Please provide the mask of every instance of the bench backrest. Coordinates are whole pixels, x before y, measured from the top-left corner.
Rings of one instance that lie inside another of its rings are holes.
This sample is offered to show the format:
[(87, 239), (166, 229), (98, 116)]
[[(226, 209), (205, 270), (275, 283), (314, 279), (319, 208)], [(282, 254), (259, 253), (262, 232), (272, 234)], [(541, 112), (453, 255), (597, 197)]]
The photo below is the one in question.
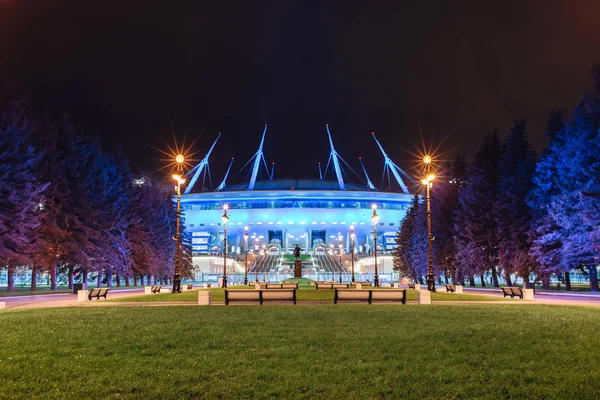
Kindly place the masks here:
[(285, 283), (283, 284), (266, 284), (266, 289), (296, 289), (298, 288), (298, 284), (296, 283)]
[(233, 290), (225, 289), (225, 292), (229, 300), (260, 300), (260, 291), (249, 289), (237, 289)]
[(404, 303), (406, 300), (406, 289), (397, 289), (383, 290), (371, 289), (371, 300), (398, 300)]
[(233, 290), (225, 289), (225, 303), (228, 304), (231, 300), (242, 301), (260, 301), (261, 305), (264, 300), (292, 300), (296, 305), (296, 289), (266, 289), (262, 290), (246, 289), (235, 289)]
[(364, 300), (368, 301), (370, 294), (370, 290), (345, 289), (336, 289), (335, 296), (337, 300)]
[(262, 290), (262, 300), (295, 300), (295, 289), (291, 288), (287, 288), (285, 289), (278, 289)]
[(520, 297), (523, 293), (521, 289), (522, 288), (516, 287), (512, 287), (509, 289), (511, 289), (513, 294)]
[(501, 287), (502, 291), (503, 289), (504, 294), (510, 295), (512, 296), (513, 294), (510, 288), (511, 287)]
[(94, 288), (92, 289), (91, 290), (91, 291), (89, 295), (91, 297), (95, 297), (99, 296), (100, 290), (99, 288)]
[(370, 303), (374, 300), (378, 300), (401, 301), (404, 305), (406, 302), (406, 289), (364, 289), (359, 290), (357, 289), (339, 289), (335, 289), (334, 303), (336, 303), (340, 300), (365, 300)]
[(105, 296), (109, 290), (109, 288), (101, 288), (99, 291), (98, 296)]

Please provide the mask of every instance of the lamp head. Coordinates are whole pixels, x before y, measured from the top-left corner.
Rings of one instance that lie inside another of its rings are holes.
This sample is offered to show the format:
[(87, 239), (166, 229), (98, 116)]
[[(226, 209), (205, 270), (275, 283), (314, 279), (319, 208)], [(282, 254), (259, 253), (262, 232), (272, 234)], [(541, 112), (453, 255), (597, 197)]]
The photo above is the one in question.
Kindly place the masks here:
[(427, 179), (430, 183), (431, 182), (435, 179), (435, 175), (434, 174), (431, 174), (427, 175)]
[(223, 226), (224, 225), (226, 225), (229, 219), (229, 217), (227, 215), (226, 210), (222, 217)]
[(185, 159), (183, 155), (181, 154), (177, 154), (175, 158), (175, 161), (179, 164), (183, 163)]
[(378, 208), (377, 204), (373, 203), (371, 206), (371, 207), (374, 211)]
[(423, 162), (426, 164), (430, 164), (432, 161), (432, 157), (429, 155), (425, 155), (423, 158)]
[(179, 182), (180, 178), (181, 180), (181, 175), (177, 174), (173, 174), (172, 177), (175, 181)]
[(371, 218), (372, 223), (375, 225), (378, 223), (379, 218), (378, 213), (377, 215), (375, 208), (373, 211), (373, 214)]
[(229, 209), (229, 208), (228, 204), (224, 204), (223, 207), (222, 207), (225, 212)]

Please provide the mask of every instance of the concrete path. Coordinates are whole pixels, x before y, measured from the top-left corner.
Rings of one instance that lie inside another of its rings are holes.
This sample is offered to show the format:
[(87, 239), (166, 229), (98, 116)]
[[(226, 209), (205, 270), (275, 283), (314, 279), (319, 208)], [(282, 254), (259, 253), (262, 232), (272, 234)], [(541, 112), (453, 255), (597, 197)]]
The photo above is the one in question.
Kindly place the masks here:
[[(0, 297), (0, 302), (6, 302), (6, 308), (66, 307), (111, 306), (170, 306), (174, 305), (185, 306), (194, 306), (196, 302), (150, 302), (146, 303), (140, 302), (106, 302), (102, 300), (96, 300), (84, 302), (78, 302), (75, 294), (49, 294), (47, 295), (36, 295), (5, 297)], [(559, 293), (537, 292), (534, 301), (488, 302), (479, 301), (475, 302), (468, 301), (454, 302), (433, 302), (434, 305), (467, 304), (497, 304), (501, 305), (516, 304), (547, 304), (570, 305), (600, 306), (600, 295), (580, 293)], [(463, 287), (464, 293), (503, 297), (502, 290), (495, 288), (475, 288)], [(120, 298), (139, 295), (144, 293), (143, 288), (126, 289), (109, 291), (109, 298)], [(331, 302), (298, 302), (298, 305), (332, 304)], [(443, 292), (443, 287), (438, 287), (438, 291)], [(212, 304), (223, 305), (223, 301)]]
[[(563, 292), (557, 293), (538, 291), (536, 291), (533, 302), (547, 304), (558, 304), (585, 305), (600, 306), (600, 296), (595, 294), (575, 293), (567, 293)], [(463, 287), (463, 292), (467, 294), (479, 294), (483, 295), (503, 297), (502, 290), (497, 288), (475, 288)]]
[[(80, 306), (98, 301), (96, 300), (87, 303), (77, 302), (77, 296), (69, 293), (64, 293), (62, 294), (52, 294), (34, 295), (20, 296), (0, 297), (0, 302), (6, 303), (6, 308), (21, 308), (44, 307), (57, 307)], [(143, 287), (142, 288), (122, 289), (109, 291), (108, 298), (117, 298), (138, 295), (145, 293)]]

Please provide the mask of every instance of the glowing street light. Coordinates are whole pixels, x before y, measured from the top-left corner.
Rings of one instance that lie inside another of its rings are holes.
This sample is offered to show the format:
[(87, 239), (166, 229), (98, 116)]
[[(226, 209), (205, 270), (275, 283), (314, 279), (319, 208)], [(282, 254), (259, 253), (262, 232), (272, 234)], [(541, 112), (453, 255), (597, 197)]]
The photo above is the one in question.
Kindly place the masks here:
[(224, 203), (223, 208), (224, 213), (222, 216), (222, 220), (224, 228), (224, 236), (223, 253), (224, 257), (223, 276), (223, 281), (222, 285), (225, 289), (227, 286), (226, 263), (227, 255), (227, 235), (226, 226), (229, 219), (228, 214), (227, 216), (228, 205)]
[(244, 285), (248, 285), (248, 241), (249, 237), (248, 230), (248, 226), (245, 226), (244, 241), (245, 239), (245, 268)]
[(379, 217), (376, 211), (378, 205), (374, 204), (370, 207), (373, 209), (373, 213), (371, 217), (371, 220), (373, 224), (374, 229), (373, 230), (374, 254), (374, 269), (375, 273), (374, 278), (374, 286), (379, 287), (378, 267), (377, 262), (377, 229), (376, 229), (379, 219)]
[(433, 241), (431, 230), (431, 218), (430, 195), (430, 190), (432, 186), (433, 181), (435, 178), (435, 174), (428, 174), (426, 178), (422, 179), (422, 184), (426, 186), (426, 196), (427, 210), (426, 214), (427, 218), (427, 236), (428, 258), (428, 269), (427, 280), (428, 290), (435, 292), (435, 284), (432, 265), (432, 239)]
[(180, 204), (181, 196), (181, 185), (185, 183), (185, 179), (182, 178), (181, 175), (175, 174), (171, 176), (176, 182), (175, 190), (177, 195), (176, 216), (176, 232), (175, 239), (176, 243), (175, 258), (175, 267), (173, 279), (173, 284), (172, 293), (181, 293), (180, 257), (181, 245), (180, 231), (181, 217), (181, 208)]

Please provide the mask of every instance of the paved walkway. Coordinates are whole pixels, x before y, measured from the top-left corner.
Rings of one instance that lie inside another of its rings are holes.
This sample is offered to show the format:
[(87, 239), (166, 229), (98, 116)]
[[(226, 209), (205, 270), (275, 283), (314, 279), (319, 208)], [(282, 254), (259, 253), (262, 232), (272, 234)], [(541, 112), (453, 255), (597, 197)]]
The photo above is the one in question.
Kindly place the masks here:
[[(89, 303), (77, 302), (77, 296), (69, 293), (65, 293), (61, 294), (50, 294), (34, 295), (20, 296), (2, 297), (0, 296), (0, 302), (6, 302), (6, 308), (21, 308), (44, 307), (57, 307), (80, 306)], [(108, 297), (111, 298), (118, 298), (143, 294), (145, 290), (143, 288), (122, 289), (110, 291)]]
[[(0, 297), (0, 302), (6, 302), (6, 308), (66, 307), (113, 306), (193, 306), (197, 303), (191, 302), (106, 302), (101, 300), (88, 302), (78, 302), (75, 294), (48, 294), (46, 295), (37, 295)], [(600, 306), (600, 295), (577, 293), (541, 293), (537, 292), (534, 301), (512, 301), (508, 302), (486, 301), (464, 301), (456, 302), (450, 301), (436, 302), (432, 304), (439, 305), (472, 304), (493, 304), (504, 305), (537, 304), (577, 305)], [(464, 287), (464, 294), (476, 294), (503, 297), (502, 290), (494, 288), (474, 288)], [(110, 298), (122, 298), (130, 296), (136, 296), (144, 293), (143, 287), (130, 289), (114, 290), (108, 293)], [(297, 305), (333, 304), (329, 301), (311, 301), (309, 302), (298, 302)], [(216, 302), (215, 305), (222, 305), (224, 302)], [(443, 287), (437, 290), (443, 292)], [(408, 304), (417, 304), (415, 301)]]

